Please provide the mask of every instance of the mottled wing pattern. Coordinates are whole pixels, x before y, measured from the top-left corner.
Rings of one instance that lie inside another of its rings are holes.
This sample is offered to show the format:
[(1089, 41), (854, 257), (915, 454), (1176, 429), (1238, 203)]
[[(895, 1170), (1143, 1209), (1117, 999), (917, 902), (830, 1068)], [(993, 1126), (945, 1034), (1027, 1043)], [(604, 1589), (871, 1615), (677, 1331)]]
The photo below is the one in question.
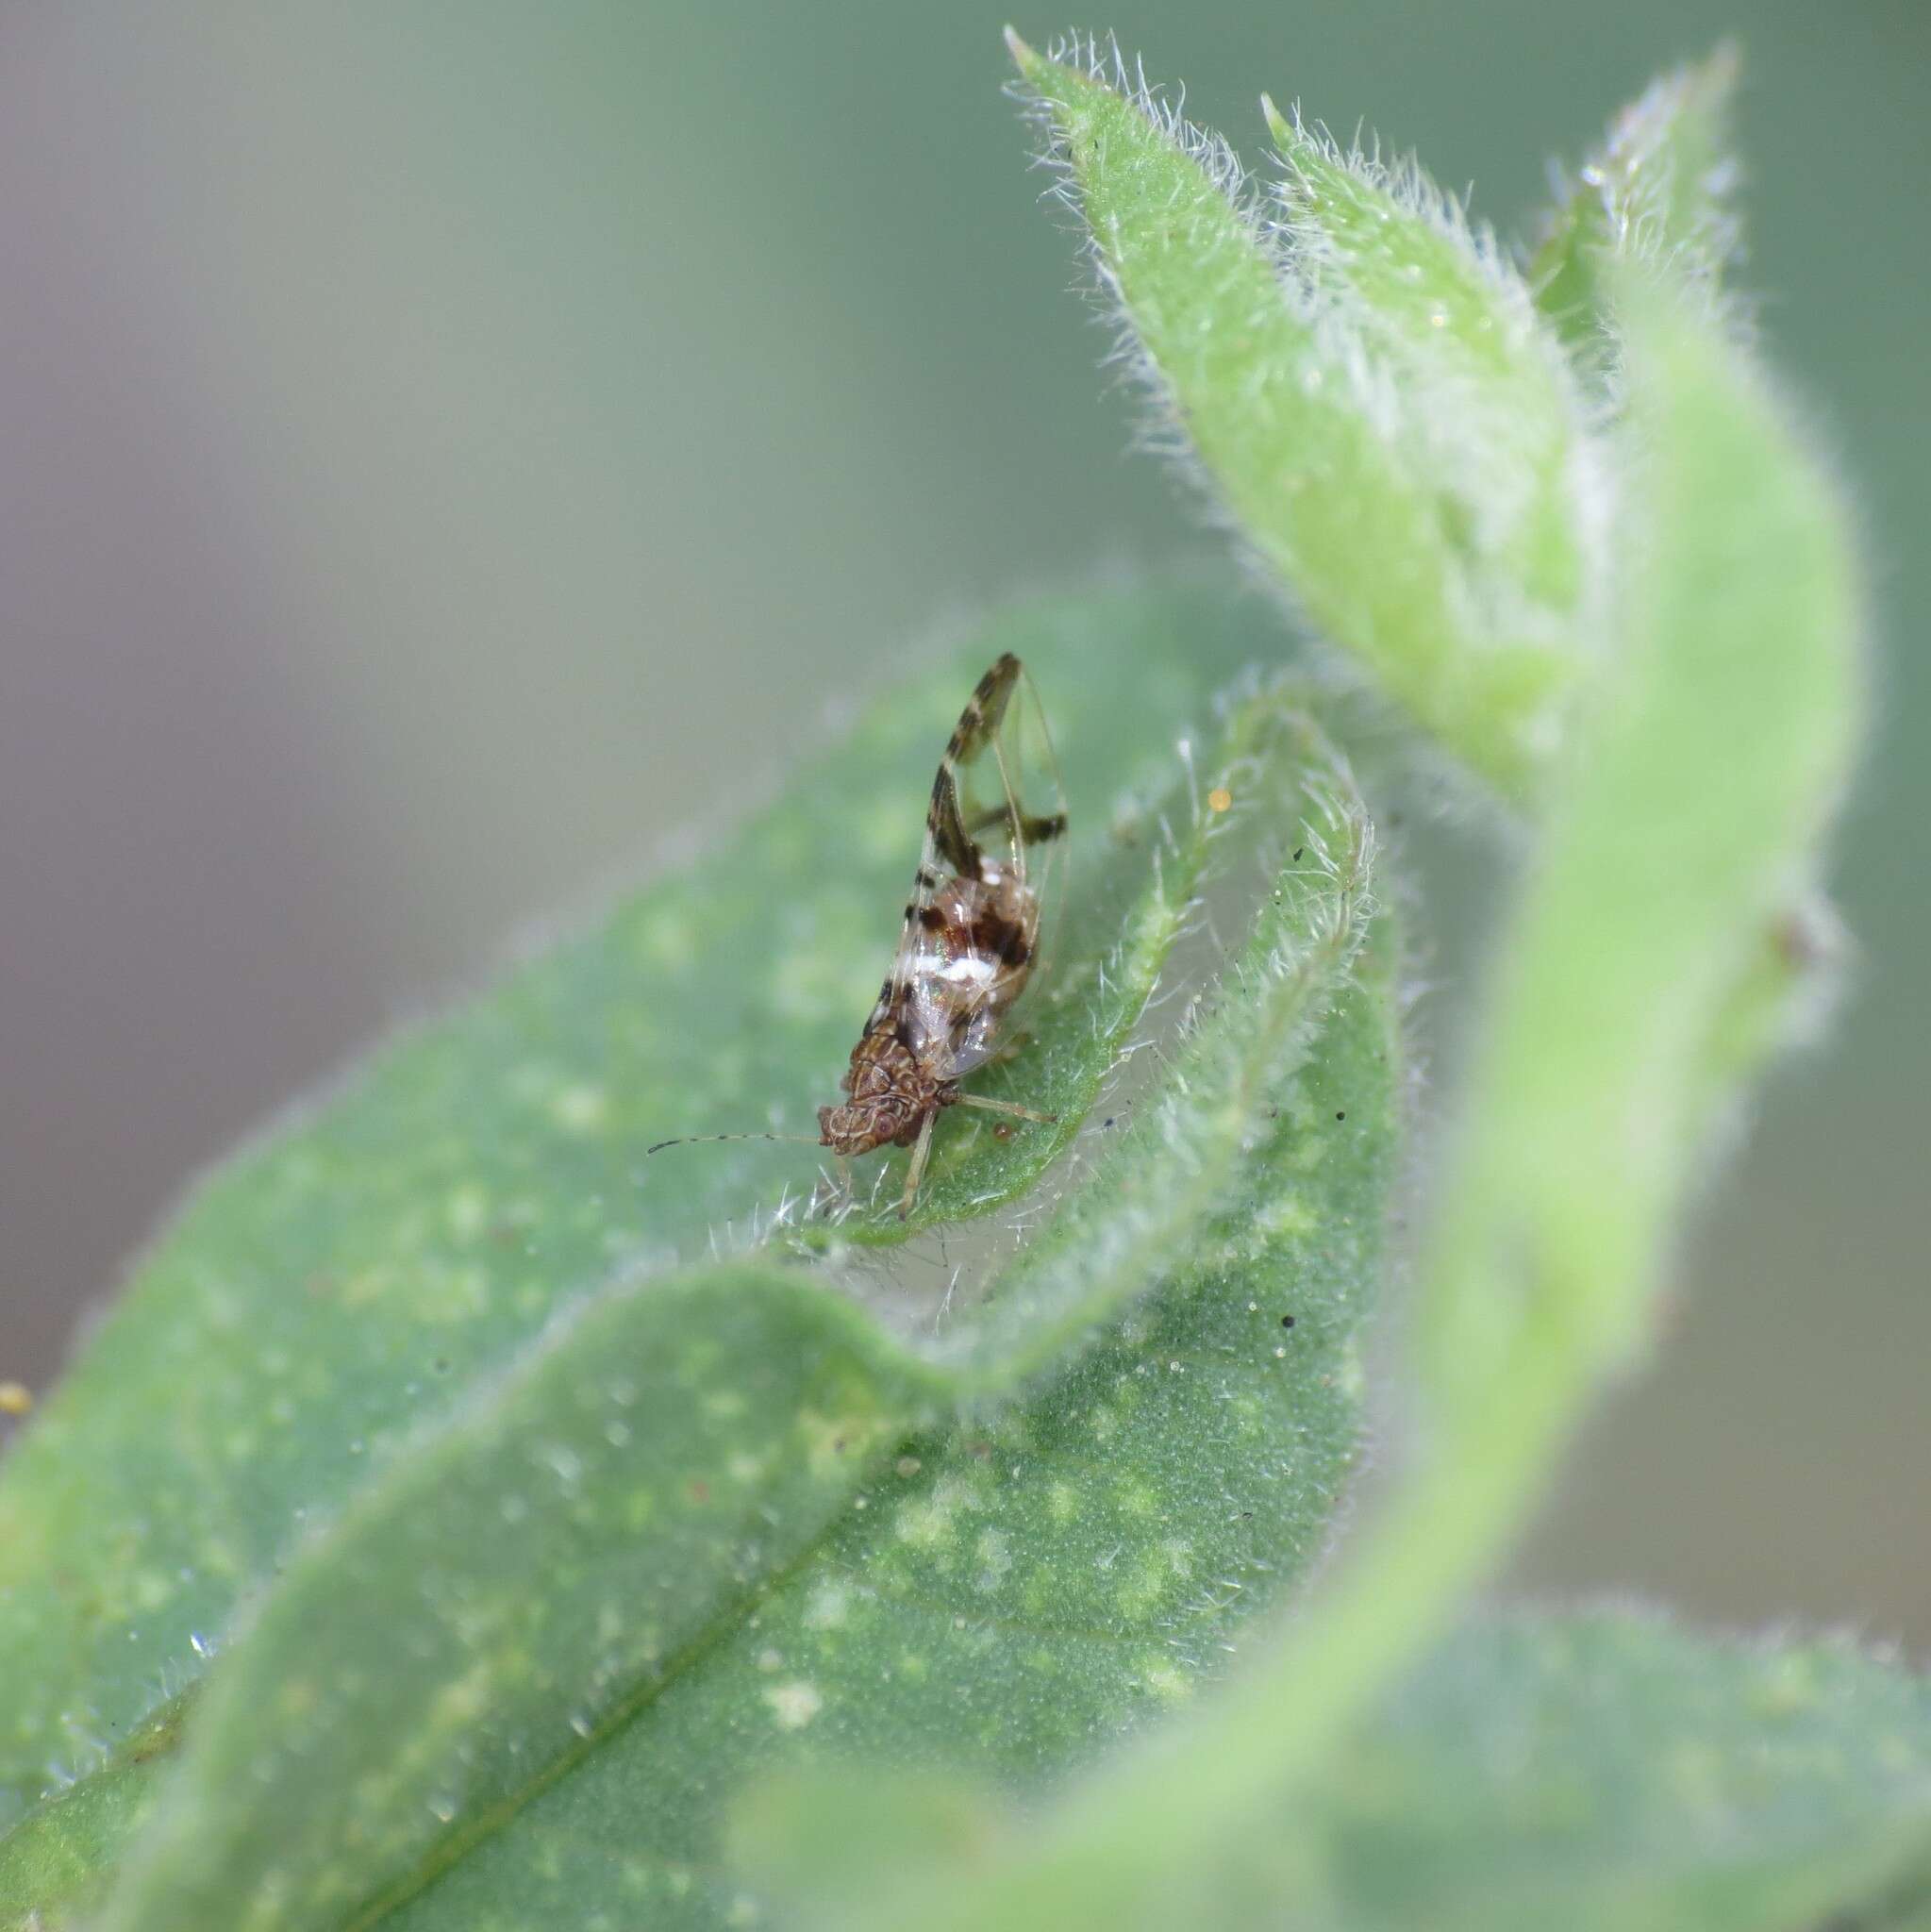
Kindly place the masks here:
[(1038, 956), (1042, 910), (1050, 899), (1052, 858), (1067, 823), (1061, 784), (1040, 705), (1019, 659), (1007, 653), (982, 675), (953, 733), (934, 780), (924, 846), (894, 962), (869, 1027), (891, 1019), (902, 1041), (941, 1078), (955, 1079), (990, 1057), (1000, 1019), (1024, 985)]
[(955, 728), (934, 781), (920, 882), (944, 865), (959, 876), (972, 876), (989, 861), (1042, 890), (1042, 851), (1067, 829), (1062, 786), (1039, 700), (1019, 658), (1006, 653), (982, 676)]

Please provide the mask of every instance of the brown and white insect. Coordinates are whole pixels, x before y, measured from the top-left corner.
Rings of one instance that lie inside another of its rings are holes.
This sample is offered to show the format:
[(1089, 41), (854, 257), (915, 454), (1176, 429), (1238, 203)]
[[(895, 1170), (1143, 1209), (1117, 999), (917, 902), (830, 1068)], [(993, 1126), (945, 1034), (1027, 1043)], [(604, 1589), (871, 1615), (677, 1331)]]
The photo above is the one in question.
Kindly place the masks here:
[[(907, 1214), (917, 1195), (939, 1115), (957, 1104), (1039, 1123), (1055, 1117), (960, 1091), (960, 1080), (999, 1053), (1005, 1019), (1036, 970), (1052, 851), (1068, 824), (1056, 765), (1039, 701), (1018, 658), (1006, 653), (982, 675), (948, 742), (933, 784), (922, 854), (892, 965), (841, 1080), (845, 1101), (818, 1109), (819, 1143), (846, 1158), (890, 1144), (912, 1149), (900, 1212)], [(708, 1139), (787, 1137), (704, 1136)]]

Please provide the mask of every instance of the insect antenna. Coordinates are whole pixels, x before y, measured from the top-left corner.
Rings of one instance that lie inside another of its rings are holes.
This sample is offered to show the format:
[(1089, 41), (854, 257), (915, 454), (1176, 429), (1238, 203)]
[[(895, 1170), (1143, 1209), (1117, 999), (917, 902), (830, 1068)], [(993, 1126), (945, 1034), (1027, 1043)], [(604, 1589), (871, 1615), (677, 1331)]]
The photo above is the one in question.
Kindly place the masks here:
[(740, 1141), (753, 1140), (819, 1146), (824, 1144), (821, 1140), (811, 1137), (775, 1134), (767, 1132), (739, 1132), (673, 1138), (651, 1145), (644, 1150), (646, 1158), (667, 1148), (681, 1144), (694, 1144), (703, 1142)]

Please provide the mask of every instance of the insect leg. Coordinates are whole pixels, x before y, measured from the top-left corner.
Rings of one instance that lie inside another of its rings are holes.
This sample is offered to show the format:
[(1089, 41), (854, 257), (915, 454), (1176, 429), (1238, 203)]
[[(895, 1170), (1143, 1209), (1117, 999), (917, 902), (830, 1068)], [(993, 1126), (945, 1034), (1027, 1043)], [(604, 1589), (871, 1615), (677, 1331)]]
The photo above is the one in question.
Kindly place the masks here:
[(900, 1220), (907, 1218), (915, 1201), (919, 1186), (927, 1158), (937, 1113), (935, 1109), (925, 1112), (912, 1153), (900, 1210)]
[(1007, 1102), (959, 1092), (955, 1095), (955, 1103), (982, 1110), (1023, 1119), (1035, 1123), (1049, 1124), (1057, 1122), (1057, 1115), (1037, 1111)]
[[(1019, 817), (1019, 834), (1027, 844), (1044, 843), (1062, 835), (1068, 826), (1065, 813)], [(983, 808), (963, 828), (968, 835), (974, 836), (998, 824), (1010, 824), (1013, 820), (1013, 808), (1004, 804)]]
[(837, 1177), (835, 1181), (828, 1180), (822, 1173), (812, 1193), (808, 1213), (835, 1217), (854, 1205), (850, 1160), (839, 1154), (836, 1158)]

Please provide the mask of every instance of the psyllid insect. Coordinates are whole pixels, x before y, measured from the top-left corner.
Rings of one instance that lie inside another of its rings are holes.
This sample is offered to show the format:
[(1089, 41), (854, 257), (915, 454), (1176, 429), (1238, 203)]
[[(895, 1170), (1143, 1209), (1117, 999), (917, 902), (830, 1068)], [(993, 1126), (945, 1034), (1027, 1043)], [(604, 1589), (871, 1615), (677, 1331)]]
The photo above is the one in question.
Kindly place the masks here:
[[(998, 1054), (1005, 1020), (1037, 967), (1046, 895), (1046, 858), (1068, 826), (1057, 772), (1037, 695), (1018, 658), (1006, 653), (983, 675), (952, 733), (933, 783), (924, 844), (895, 957), (841, 1080), (845, 1101), (819, 1108), (819, 1144), (846, 1158), (890, 1144), (912, 1149), (900, 1212), (909, 1214), (924, 1173), (937, 1119), (949, 1107), (965, 1106), (1032, 1122), (1050, 1123), (1055, 1116), (960, 1091), (962, 1078)], [(777, 1135), (707, 1135), (658, 1142), (648, 1153), (693, 1140), (794, 1139)]]

